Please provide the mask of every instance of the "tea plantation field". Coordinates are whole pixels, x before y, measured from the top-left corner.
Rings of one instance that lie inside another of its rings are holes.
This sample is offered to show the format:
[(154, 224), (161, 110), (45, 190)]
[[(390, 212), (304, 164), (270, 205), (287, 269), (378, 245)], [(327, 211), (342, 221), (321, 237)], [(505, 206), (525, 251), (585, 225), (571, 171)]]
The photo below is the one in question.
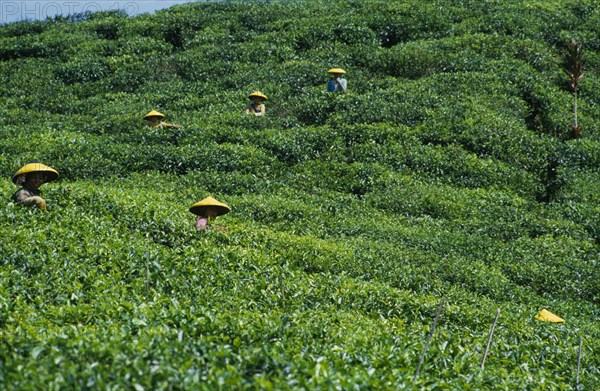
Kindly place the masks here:
[[(344, 1), (198, 2), (139, 17), (109, 12), (0, 26), (0, 251), (0, 388), (4, 390), (490, 390), (599, 390), (600, 386), (600, 6), (597, 0), (460, 0)], [(11, 203), (13, 173), (34, 158), (59, 170), (60, 180), (42, 186), (49, 210), (28, 209)], [(583, 44), (585, 67), (577, 98), (581, 137), (573, 137), (574, 99), (564, 68), (566, 44), (573, 39)], [(216, 220), (229, 231), (197, 232), (189, 206), (210, 195), (231, 206), (232, 212)], [(347, 69), (348, 92), (341, 94), (326, 93), (329, 67)], [(266, 116), (244, 115), (248, 94), (259, 89), (268, 96)], [(153, 108), (166, 114), (166, 122), (183, 125), (181, 129), (148, 128), (141, 118)], [(541, 322), (533, 317), (544, 308), (566, 320), (561, 324)], [(481, 363), (497, 309), (500, 313), (483, 369)], [(441, 302), (441, 310), (418, 376), (414, 378)]]

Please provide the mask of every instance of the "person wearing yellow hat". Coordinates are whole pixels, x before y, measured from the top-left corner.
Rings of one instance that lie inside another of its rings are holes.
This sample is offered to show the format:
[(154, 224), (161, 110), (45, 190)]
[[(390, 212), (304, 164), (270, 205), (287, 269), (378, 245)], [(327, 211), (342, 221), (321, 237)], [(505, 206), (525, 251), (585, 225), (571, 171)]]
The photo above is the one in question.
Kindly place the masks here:
[(255, 91), (248, 96), (251, 102), (247, 107), (245, 111), (247, 115), (252, 113), (256, 116), (264, 116), (266, 108), (263, 102), (268, 99), (266, 95), (259, 91)]
[(327, 90), (329, 92), (345, 92), (347, 88), (347, 80), (341, 76), (347, 72), (341, 68), (332, 68), (327, 71), (332, 76), (328, 83)]
[[(198, 231), (203, 230), (207, 231), (209, 228), (209, 221), (213, 220), (218, 216), (223, 215), (230, 212), (230, 208), (228, 205), (224, 204), (209, 196), (202, 200), (194, 204), (189, 208), (190, 212), (198, 216), (196, 223), (196, 227)], [(213, 226), (212, 228), (225, 232), (227, 231), (226, 227), (218, 226)]]
[(44, 183), (57, 179), (59, 175), (56, 170), (37, 161), (30, 161), (13, 175), (12, 182), (18, 185), (22, 185), (22, 188), (16, 191), (11, 198), (15, 203), (27, 206), (35, 206), (41, 209), (46, 209), (46, 201), (42, 198), (39, 188)]
[(155, 110), (153, 110), (144, 116), (144, 120), (146, 120), (149, 127), (156, 128), (174, 128), (178, 129), (182, 127), (180, 125), (170, 124), (162, 121), (165, 115)]

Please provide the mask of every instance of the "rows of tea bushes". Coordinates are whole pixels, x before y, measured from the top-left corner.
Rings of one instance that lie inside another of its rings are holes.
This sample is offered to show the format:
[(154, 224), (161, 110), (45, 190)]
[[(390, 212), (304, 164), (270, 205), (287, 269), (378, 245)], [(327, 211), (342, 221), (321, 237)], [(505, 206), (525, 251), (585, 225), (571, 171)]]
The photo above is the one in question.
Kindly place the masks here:
[[(600, 11), (593, 0), (504, 1), (334, 1), (193, 3), (133, 18), (117, 11), (0, 25), (0, 190), (6, 202), (0, 204), (0, 387), (7, 390), (332, 389), (575, 389), (588, 390), (600, 388), (600, 222), (600, 122), (599, 55)], [(34, 158), (59, 170), (60, 180), (42, 186), (49, 210), (26, 209), (10, 202), (12, 173)], [(582, 138), (572, 139), (573, 97), (561, 66), (564, 44), (574, 38), (584, 43), (586, 66), (577, 101)], [(233, 209), (216, 221), (229, 230), (197, 233), (189, 206), (210, 194)], [(326, 93), (327, 68), (346, 68), (349, 90), (339, 95)], [(265, 118), (244, 115), (248, 94), (258, 89), (269, 96)], [(141, 118), (153, 108), (182, 129), (150, 129)], [(445, 301), (418, 378), (413, 379), (441, 300)], [(533, 318), (543, 307), (567, 320), (564, 324), (543, 323)], [(497, 308), (501, 312), (483, 371), (479, 368)]]

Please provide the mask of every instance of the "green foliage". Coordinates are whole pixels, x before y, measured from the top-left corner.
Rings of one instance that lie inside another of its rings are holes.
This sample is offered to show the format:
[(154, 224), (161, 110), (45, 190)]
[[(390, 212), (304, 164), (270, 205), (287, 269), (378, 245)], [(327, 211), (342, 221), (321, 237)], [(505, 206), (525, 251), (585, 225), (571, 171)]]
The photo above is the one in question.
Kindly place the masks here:
[[(340, 1), (285, 2), (198, 2), (132, 18), (116, 11), (0, 26), (0, 151), (0, 189), (7, 201), (0, 204), (0, 333), (4, 349), (0, 367), (2, 389), (272, 389), (574, 389), (579, 337), (584, 337), (580, 378), (582, 390), (599, 388), (600, 248), (599, 105), (599, 10), (594, 1)], [(32, 158), (58, 169), (60, 179), (41, 187), (49, 208), (45, 212), (16, 205), (7, 200), (16, 189), (9, 177)], [(586, 130), (583, 139), (569, 140), (573, 104), (560, 65), (560, 46), (573, 38), (584, 43), (588, 65), (579, 93), (579, 113)], [(209, 195), (229, 204), (233, 211), (212, 223), (229, 229), (197, 232), (188, 206)], [(441, 297), (447, 301), (419, 378), (411, 381)], [(345, 67), (349, 90), (343, 94), (326, 93), (327, 68)], [(268, 95), (266, 117), (244, 115), (248, 94), (258, 89)], [(183, 128), (148, 128), (141, 117), (153, 108), (167, 114), (165, 121)], [(478, 368), (496, 308), (502, 311), (483, 373)], [(544, 307), (567, 320), (563, 325), (540, 323), (532, 317)]]

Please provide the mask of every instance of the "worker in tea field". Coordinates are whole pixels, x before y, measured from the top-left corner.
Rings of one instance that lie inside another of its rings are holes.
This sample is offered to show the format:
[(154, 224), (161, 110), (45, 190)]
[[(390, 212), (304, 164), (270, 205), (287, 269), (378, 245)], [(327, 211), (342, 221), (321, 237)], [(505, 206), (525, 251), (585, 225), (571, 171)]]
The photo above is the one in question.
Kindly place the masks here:
[(328, 70), (328, 73), (332, 76), (328, 83), (327, 90), (329, 92), (345, 92), (347, 88), (347, 83), (346, 79), (342, 77), (346, 72), (343, 68), (333, 68)]
[(180, 125), (170, 124), (162, 121), (165, 115), (155, 110), (153, 110), (144, 116), (144, 120), (146, 120), (149, 127), (156, 128), (173, 128), (178, 129), (182, 127)]
[(198, 231), (203, 230), (207, 231), (210, 228), (219, 230), (225, 232), (227, 231), (226, 227), (218, 226), (212, 226), (208, 224), (218, 216), (223, 215), (231, 211), (228, 205), (224, 204), (209, 196), (202, 200), (196, 203), (189, 208), (190, 212), (198, 216), (196, 223), (196, 227)]
[(256, 116), (264, 116), (266, 108), (264, 102), (269, 98), (260, 91), (256, 91), (252, 93), (247, 97), (252, 101), (247, 107), (245, 111), (247, 115), (252, 113)]
[(42, 198), (39, 188), (44, 183), (57, 179), (59, 175), (55, 169), (35, 161), (31, 161), (21, 168), (13, 175), (12, 180), (16, 185), (22, 185), (22, 188), (16, 191), (11, 198), (15, 203), (27, 206), (35, 206), (41, 209), (46, 209), (46, 201)]

